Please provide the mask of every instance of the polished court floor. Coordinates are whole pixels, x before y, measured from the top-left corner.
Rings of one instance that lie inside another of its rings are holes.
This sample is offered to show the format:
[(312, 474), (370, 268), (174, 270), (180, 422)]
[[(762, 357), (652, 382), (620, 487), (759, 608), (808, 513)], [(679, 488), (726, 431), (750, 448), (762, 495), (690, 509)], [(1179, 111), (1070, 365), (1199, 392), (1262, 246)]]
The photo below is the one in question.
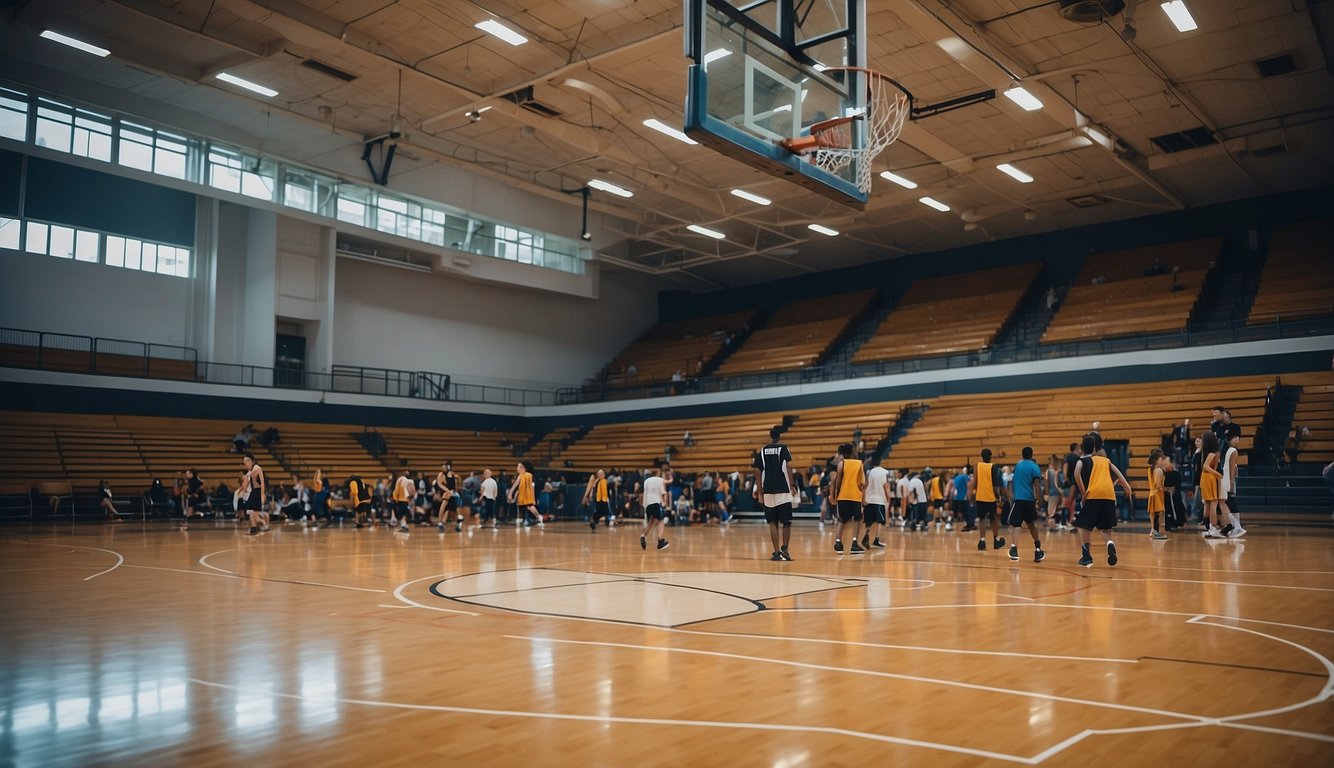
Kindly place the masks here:
[(794, 528), (791, 563), (774, 563), (763, 524), (669, 530), (670, 549), (641, 551), (635, 523), (610, 531), (565, 522), (540, 530), (388, 531), (282, 526), (253, 539), (231, 524), (206, 523), (181, 532), (162, 526), (0, 528), (1, 766), (316, 765), (800, 766), (873, 765), (1334, 765), (1334, 531), (1254, 526), (1246, 540), (1207, 542), (1195, 534), (1152, 543), (1142, 532), (1119, 535), (1120, 565), (1079, 568), (1074, 534), (1052, 534), (1041, 565), (1023, 541), (1019, 563), (999, 551), (978, 552), (972, 534), (888, 532), (886, 548), (860, 557), (833, 553), (833, 532), (808, 523)]

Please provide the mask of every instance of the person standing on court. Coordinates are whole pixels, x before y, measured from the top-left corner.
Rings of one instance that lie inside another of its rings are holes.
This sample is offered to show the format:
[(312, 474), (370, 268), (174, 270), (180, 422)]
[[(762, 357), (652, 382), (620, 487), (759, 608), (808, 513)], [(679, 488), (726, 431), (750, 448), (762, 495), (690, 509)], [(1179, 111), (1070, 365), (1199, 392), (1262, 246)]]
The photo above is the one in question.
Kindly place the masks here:
[(753, 494), (765, 509), (765, 519), (769, 526), (773, 549), (770, 560), (775, 561), (792, 561), (788, 549), (793, 507), (796, 500), (796, 484), (793, 478), (792, 463), (793, 459), (788, 447), (780, 442), (781, 430), (776, 427), (770, 430), (770, 442), (759, 450), (752, 465), (758, 471), (759, 477), (754, 486)]
[(977, 549), (983, 551), (987, 550), (985, 535), (989, 524), (995, 549), (999, 549), (1005, 545), (1005, 539), (999, 536), (999, 520), (997, 514), (998, 494), (1003, 492), (1000, 467), (991, 463), (992, 451), (984, 448), (980, 454), (981, 460), (977, 464), (975, 473), (969, 487), (969, 496), (975, 507), (979, 537)]
[(243, 496), (250, 523), (249, 535), (257, 535), (268, 528), (268, 514), (264, 511), (264, 500), (267, 488), (264, 472), (251, 453), (247, 452), (243, 456), (243, 464), (245, 470), (241, 492)]
[(1078, 563), (1081, 567), (1092, 567), (1093, 561), (1089, 549), (1092, 529), (1098, 529), (1106, 540), (1108, 566), (1116, 566), (1118, 559), (1115, 545), (1110, 531), (1117, 525), (1115, 485), (1120, 485), (1125, 491), (1128, 498), (1133, 505), (1133, 490), (1120, 471), (1107, 457), (1098, 454), (1103, 448), (1101, 439), (1097, 433), (1091, 432), (1083, 437), (1081, 445), (1083, 455), (1076, 466), (1075, 481), (1084, 502), (1075, 521), (1081, 543), (1081, 557)]
[(1041, 562), (1045, 557), (1045, 553), (1042, 549), (1037, 520), (1037, 507), (1043, 496), (1041, 488), (1042, 471), (1034, 460), (1032, 447), (1026, 446), (1022, 450), (1022, 460), (1015, 465), (1010, 489), (1013, 496), (1013, 502), (1010, 508), (1009, 521), (1012, 531), (1012, 540), (1009, 550), (1009, 558), (1013, 561), (1019, 561), (1019, 555), (1017, 543), (1022, 530), (1022, 526), (1027, 525), (1033, 541), (1034, 549), (1034, 562)]
[(894, 485), (890, 478), (889, 471), (878, 463), (867, 472), (867, 485), (864, 495), (863, 518), (864, 529), (862, 539), (862, 547), (867, 550), (871, 547), (884, 548), (885, 544), (879, 539), (877, 526), (886, 525), (886, 512), (888, 505), (888, 498), (892, 495)]
[(479, 486), (479, 495), (481, 502), (481, 510), (480, 514), (481, 524), (484, 528), (489, 520), (493, 529), (498, 528), (497, 514), (498, 483), (493, 477), (490, 468), (485, 468), (482, 474), (482, 480)]
[(537, 511), (533, 477), (532, 472), (533, 466), (531, 461), (523, 460), (516, 465), (516, 476), (508, 492), (508, 501), (517, 507), (515, 520), (516, 526), (523, 524), (531, 526), (527, 519), (530, 514), (537, 520), (538, 528), (544, 528), (544, 521)]
[(834, 547), (835, 552), (843, 552), (843, 537), (849, 523), (852, 523), (852, 542), (848, 552), (852, 554), (861, 554), (865, 552), (858, 540), (864, 490), (867, 483), (862, 462), (858, 459), (851, 458), (854, 448), (852, 443), (844, 443), (839, 446), (835, 469), (830, 484), (830, 489), (836, 500), (836, 512), (839, 523), (839, 528)]
[(656, 549), (661, 550), (668, 548), (669, 543), (663, 535), (665, 531), (666, 505), (670, 496), (667, 487), (673, 478), (670, 466), (664, 464), (662, 470), (655, 468), (651, 470), (643, 485), (643, 498), (645, 527), (640, 539), (641, 549), (647, 549), (647, 539), (651, 536), (656, 538)]
[(590, 479), (586, 487), (582, 500), (582, 504), (586, 505), (591, 501), (595, 507), (589, 522), (590, 530), (596, 530), (598, 520), (602, 517), (606, 519), (608, 526), (611, 526), (612, 516), (608, 483), (604, 469), (599, 469)]

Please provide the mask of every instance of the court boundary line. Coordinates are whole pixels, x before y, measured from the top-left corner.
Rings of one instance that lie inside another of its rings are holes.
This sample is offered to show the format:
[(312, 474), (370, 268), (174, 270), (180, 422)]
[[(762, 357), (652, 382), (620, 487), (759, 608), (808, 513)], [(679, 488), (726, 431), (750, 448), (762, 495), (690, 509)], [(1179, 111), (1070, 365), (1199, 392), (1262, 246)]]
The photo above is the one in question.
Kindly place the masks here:
[(58, 548), (68, 548), (74, 550), (99, 551), (114, 555), (117, 559), (116, 564), (104, 570), (82, 579), (84, 581), (89, 581), (100, 576), (111, 572), (121, 567), (125, 562), (124, 556), (118, 552), (104, 548), (94, 547), (89, 547), (67, 544), (57, 544), (27, 540), (9, 539), (11, 541), (31, 545), (44, 546)]

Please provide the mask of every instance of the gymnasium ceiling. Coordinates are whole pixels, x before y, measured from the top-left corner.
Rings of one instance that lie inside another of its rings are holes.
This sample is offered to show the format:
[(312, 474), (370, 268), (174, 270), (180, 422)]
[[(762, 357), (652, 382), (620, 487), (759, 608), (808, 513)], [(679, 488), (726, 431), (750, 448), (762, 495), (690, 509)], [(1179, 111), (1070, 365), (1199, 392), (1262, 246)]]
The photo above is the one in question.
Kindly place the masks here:
[[(874, 260), (1308, 187), (1334, 181), (1334, 76), (1334, 0), (1186, 0), (1200, 29), (1179, 33), (1155, 0), (1132, 2), (1137, 37), (1123, 40), (1124, 14), (1087, 26), (1063, 20), (1052, 3), (1005, 0), (867, 0), (869, 66), (891, 73), (927, 104), (986, 88), (1006, 89), (1016, 75), (1045, 105), (1029, 113), (1004, 97), (912, 123), (876, 164), (919, 182), (912, 191), (877, 178), (868, 210), (858, 213), (699, 147), (678, 143), (643, 126), (646, 117), (681, 125), (685, 78), (681, 0), (153, 0), (0, 0), (2, 63), (30, 62), (214, 120), (261, 140), (274, 154), (319, 167), (333, 153), (360, 155), (361, 138), (387, 133), (398, 119), (403, 136), (394, 174), (461, 166), (548, 199), (598, 177), (635, 191), (630, 199), (594, 192), (592, 206), (611, 227), (595, 244), (604, 262), (671, 278), (697, 288), (750, 283)], [(66, 30), (112, 49), (111, 58), (97, 59), (36, 38), (46, 28)], [(223, 69), (280, 91), (271, 100), (239, 91), (213, 78)], [(1186, 130), (1216, 142), (1169, 154), (1151, 139)], [(473, 27), (491, 16), (530, 38), (516, 48)], [(524, 86), (559, 116), (540, 116), (501, 97)], [(1264, 78), (1257, 61), (1290, 56), (1291, 71)], [(301, 65), (310, 58), (356, 76), (348, 83)], [(1009, 160), (1037, 179), (1021, 185), (995, 169)], [(727, 194), (737, 186), (775, 201), (765, 208)], [(692, 222), (725, 231), (719, 242), (685, 231)], [(1085, 123), (1113, 139), (1110, 149), (1090, 141), (1079, 130)], [(924, 193), (952, 207), (943, 214), (917, 202)], [(831, 238), (808, 230), (808, 223), (824, 223), (842, 232)], [(465, 113), (490, 106), (475, 123)]]

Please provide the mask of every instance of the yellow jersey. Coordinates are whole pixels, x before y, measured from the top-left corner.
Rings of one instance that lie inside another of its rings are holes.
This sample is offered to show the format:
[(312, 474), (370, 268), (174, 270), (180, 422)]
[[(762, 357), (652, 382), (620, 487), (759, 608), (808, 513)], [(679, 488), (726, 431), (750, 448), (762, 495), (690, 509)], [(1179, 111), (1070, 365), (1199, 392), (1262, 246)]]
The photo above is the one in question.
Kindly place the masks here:
[(839, 485), (836, 500), (861, 502), (863, 498), (862, 489), (864, 485), (864, 469), (861, 461), (857, 459), (844, 458), (839, 476)]
[(992, 470), (993, 464), (989, 462), (983, 462), (979, 461), (976, 468), (976, 487), (975, 500), (979, 502), (995, 502), (997, 498), (993, 482)]
[(594, 500), (598, 502), (605, 502), (609, 501), (608, 488), (607, 480), (604, 478), (595, 481)]
[(1148, 505), (1147, 510), (1150, 514), (1163, 512), (1165, 510), (1164, 499), (1164, 489), (1160, 481), (1161, 477), (1155, 467), (1149, 467), (1148, 475), (1149, 483), (1149, 488)]
[(1115, 501), (1116, 497), (1110, 469), (1111, 464), (1108, 458), (1094, 455), (1083, 459), (1091, 461), (1092, 467), (1089, 473), (1089, 477), (1086, 482), (1085, 495), (1085, 500), (1108, 500)]
[(942, 499), (943, 497), (941, 489), (941, 479), (938, 475), (931, 479), (929, 495), (932, 501), (937, 501)]
[(519, 475), (518, 481), (519, 483), (516, 498), (516, 503), (520, 506), (526, 506), (535, 505), (535, 500), (532, 474), (525, 471)]

